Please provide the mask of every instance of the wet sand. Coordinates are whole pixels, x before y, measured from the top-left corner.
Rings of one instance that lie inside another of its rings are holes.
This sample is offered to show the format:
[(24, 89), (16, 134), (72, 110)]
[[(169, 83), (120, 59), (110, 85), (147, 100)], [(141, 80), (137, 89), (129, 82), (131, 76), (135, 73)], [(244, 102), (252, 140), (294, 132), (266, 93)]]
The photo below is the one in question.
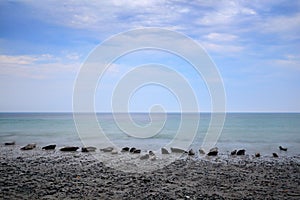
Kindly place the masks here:
[[(116, 199), (300, 199), (300, 156), (274, 158), (270, 156), (264, 156), (260, 158), (255, 158), (250, 155), (233, 157), (228, 155), (209, 157), (194, 158), (188, 156), (177, 160), (171, 164), (157, 170), (143, 173), (124, 172), (111, 167), (94, 158), (92, 154), (77, 152), (44, 151), (39, 148), (27, 151), (21, 151), (15, 146), (0, 146), (0, 169), (1, 173), (0, 184), (0, 199)], [(135, 154), (136, 163), (143, 162)], [(160, 162), (164, 158), (159, 158), (152, 163)], [(117, 158), (112, 156), (111, 160)]]

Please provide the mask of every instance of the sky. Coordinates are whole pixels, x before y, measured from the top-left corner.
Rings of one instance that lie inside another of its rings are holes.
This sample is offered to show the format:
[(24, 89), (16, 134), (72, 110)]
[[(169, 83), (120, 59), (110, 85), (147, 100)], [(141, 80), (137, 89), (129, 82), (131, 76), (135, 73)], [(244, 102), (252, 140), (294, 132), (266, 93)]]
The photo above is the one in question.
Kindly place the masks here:
[[(300, 112), (300, 1), (266, 0), (241, 1), (223, 0), (218, 1), (206, 0), (193, 1), (167, 0), (81, 1), (28, 1), (0, 1), (0, 112), (72, 112), (73, 92), (75, 82), (82, 65), (97, 46), (112, 36), (131, 29), (150, 27), (160, 27), (183, 34), (197, 42), (202, 46), (215, 64), (222, 78), (226, 95), (226, 112)], [(167, 66), (183, 76), (188, 81), (196, 95), (200, 111), (207, 112), (211, 111), (212, 106), (210, 93), (203, 79), (195, 73), (189, 64), (179, 57), (166, 52), (150, 50), (145, 50), (122, 56), (111, 65), (95, 91), (95, 110), (101, 112), (111, 112), (111, 99), (115, 86), (126, 73), (141, 65), (149, 63), (159, 63)], [(168, 89), (155, 84), (142, 87), (133, 92), (130, 100), (126, 101), (131, 111), (147, 111), (154, 105), (161, 105), (168, 111), (180, 111), (180, 100)], [(122, 41), (119, 45), (125, 45), (126, 41)]]

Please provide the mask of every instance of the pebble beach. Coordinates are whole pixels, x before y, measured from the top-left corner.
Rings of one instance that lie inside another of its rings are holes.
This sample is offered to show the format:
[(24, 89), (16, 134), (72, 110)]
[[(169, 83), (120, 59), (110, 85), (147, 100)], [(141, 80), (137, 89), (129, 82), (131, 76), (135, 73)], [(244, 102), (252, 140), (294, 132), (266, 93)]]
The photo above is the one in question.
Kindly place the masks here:
[[(29, 151), (21, 151), (19, 147), (1, 145), (0, 164), (1, 177), (0, 182), (0, 199), (300, 199), (300, 156), (281, 156), (277, 159), (267, 155), (257, 158), (251, 155), (238, 156), (222, 155), (214, 157), (203, 156), (195, 157), (187, 156), (176, 160), (170, 164), (156, 170), (147, 172), (126, 172), (110, 166), (93, 156), (93, 153), (73, 152), (62, 152), (57, 150), (45, 151), (38, 147)], [(139, 155), (131, 158), (137, 166), (144, 161), (139, 159)], [(158, 156), (158, 159), (150, 162), (155, 163), (163, 162), (163, 158)], [(118, 158), (110, 155), (112, 163)], [(125, 153), (118, 153), (121, 157)], [(108, 155), (102, 152), (103, 157)]]

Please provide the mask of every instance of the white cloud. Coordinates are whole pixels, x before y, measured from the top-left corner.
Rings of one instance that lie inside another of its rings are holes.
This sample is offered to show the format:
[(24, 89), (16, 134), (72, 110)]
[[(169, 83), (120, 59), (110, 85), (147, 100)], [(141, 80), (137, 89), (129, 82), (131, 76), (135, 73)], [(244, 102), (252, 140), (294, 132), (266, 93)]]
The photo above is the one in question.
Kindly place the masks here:
[[(178, 1), (172, 0), (166, 1), (152, 0), (128, 0), (120, 1), (116, 0), (110, 1), (90, 1), (86, 2), (69, 0), (63, 2), (55, 0), (46, 2), (29, 1), (24, 2), (29, 6), (33, 8), (38, 18), (51, 23), (78, 29), (83, 29), (89, 31), (94, 31), (98, 36), (101, 33), (106, 33), (105, 37), (114, 33), (134, 28), (143, 27), (167, 27), (174, 30), (182, 31), (188, 34), (195, 32), (199, 34), (207, 34), (207, 29), (212, 33), (225, 32), (227, 33), (247, 31), (260, 31), (263, 29), (267, 31), (277, 32), (281, 30), (292, 31), (297, 29), (300, 19), (299, 15), (292, 17), (285, 16), (277, 17), (273, 14), (266, 18), (261, 16), (259, 12), (267, 10), (270, 6), (277, 5), (285, 2), (263, 1), (265, 2), (253, 1), (242, 1), (232, 0), (210, 1), (205, 0), (193, 1)], [(238, 26), (242, 23), (244, 27)], [(205, 29), (200, 28), (205, 25)]]
[(113, 63), (111, 64), (110, 64), (109, 68), (107, 70), (108, 73), (112, 75), (113, 74), (118, 74), (120, 72), (120, 68), (124, 67), (124, 66)]
[(286, 55), (284, 58), (280, 59), (276, 59), (271, 61), (271, 63), (272, 63), (279, 67), (287, 68), (296, 70), (300, 70), (300, 55)]
[(116, 0), (112, 0), (113, 5), (117, 6), (134, 8), (149, 7), (159, 4), (159, 2), (162, 2), (158, 0), (121, 0), (123, 1)]
[(238, 36), (232, 34), (218, 33), (211, 33), (209, 34), (204, 36), (204, 38), (214, 41), (232, 41), (238, 38)]
[[(162, 21), (164, 19), (169, 19), (173, 12), (168, 12), (164, 6), (164, 1), (140, 1), (136, 0), (132, 1), (90, 1), (86, 2), (78, 1), (63, 1), (49, 1), (46, 5), (44, 2), (28, 1), (26, 3), (37, 11), (38, 17), (48, 22), (79, 29), (102, 30), (111, 31), (115, 29), (119, 30), (125, 27), (128, 29), (136, 27), (136, 25), (147, 25), (151, 24), (154, 26), (159, 25), (155, 23)], [(164, 12), (160, 11), (164, 10)]]
[(244, 48), (244, 47), (236, 45), (224, 44), (219, 44), (207, 42), (202, 42), (204, 43), (200, 43), (205, 47), (206, 50), (219, 53), (226, 54), (235, 52), (239, 52), (243, 50)]
[(231, 24), (236, 21), (241, 17), (244, 15), (254, 15), (257, 13), (252, 9), (244, 6), (244, 5), (237, 1), (219, 1), (217, 2), (211, 1), (211, 5), (208, 6), (214, 11), (209, 10), (205, 12), (203, 16), (198, 19), (197, 23), (201, 25), (213, 26), (220, 25), (226, 25)]
[[(279, 32), (283, 32), (280, 36), (291, 35), (297, 36), (299, 32), (300, 16), (299, 14), (288, 16), (278, 16), (274, 13), (268, 17), (264, 18), (261, 14), (262, 7), (265, 9), (275, 4), (271, 1), (265, 1), (262, 6), (256, 1), (252, 2), (231, 0), (211, 1), (202, 0), (198, 1), (152, 1), (148, 0), (142, 1), (134, 1), (130, 0), (122, 1), (91, 1), (87, 2), (75, 1), (69, 1), (63, 2), (54, 0), (47, 3), (32, 1), (26, 1), (27, 5), (36, 9), (37, 17), (47, 22), (78, 29), (83, 29), (87, 32), (97, 35), (101, 40), (114, 33), (134, 28), (151, 26), (168, 28), (172, 30), (183, 32), (199, 41), (207, 50), (224, 54), (243, 51), (251, 45), (245, 46), (244, 44), (250, 40), (252, 42), (256, 40), (256, 32), (262, 33)], [(69, 54), (67, 59), (76, 61), (79, 56), (74, 54)], [(142, 37), (138, 40), (150, 40), (155, 39), (150, 37)], [(131, 38), (126, 40), (129, 44)], [(157, 40), (163, 43), (163, 39)], [(262, 43), (265, 41), (257, 41)]]
[(5, 75), (21, 77), (40, 79), (49, 78), (60, 75), (63, 73), (76, 73), (80, 65), (80, 63), (67, 59), (58, 58), (48, 54), (44, 54), (40, 55), (18, 55), (14, 56), (8, 55), (0, 55), (0, 75)]
[(80, 60), (81, 56), (80, 54), (76, 53), (68, 53), (66, 56), (67, 59), (76, 61)]
[(28, 65), (33, 63), (37, 60), (39, 60), (35, 57), (25, 55), (19, 56), (0, 55), (0, 63), (3, 64), (11, 64), (24, 65)]
[(300, 28), (299, 23), (300, 25), (300, 13), (290, 16), (276, 16), (270, 17), (263, 21), (263, 22), (261, 25), (263, 31), (275, 33), (289, 34), (293, 34), (293, 35), (298, 37), (299, 39)]
[(245, 49), (244, 48), (244, 47), (238, 44), (238, 36), (233, 34), (221, 33), (213, 32), (203, 36), (203, 41), (201, 41), (201, 43), (205, 48), (207, 51), (212, 52), (220, 53), (224, 55), (225, 54), (227, 55), (232, 53), (239, 52)]
[(39, 17), (49, 22), (80, 29), (99, 30), (104, 30), (108, 31), (129, 29), (143, 26), (162, 27), (168, 27), (177, 26), (184, 27), (188, 32), (195, 28), (195, 24), (214, 26), (215, 25), (225, 25), (233, 22), (243, 16), (255, 15), (257, 12), (238, 1), (211, 1), (201, 0), (196, 2), (184, 1), (173, 1), (145, 0), (141, 1), (137, 0), (131, 0), (120, 1), (115, 0), (111, 1), (91, 1), (87, 2), (75, 1), (66, 1), (63, 3), (60, 1), (51, 1), (46, 4), (43, 2), (29, 1), (25, 2), (39, 13)]

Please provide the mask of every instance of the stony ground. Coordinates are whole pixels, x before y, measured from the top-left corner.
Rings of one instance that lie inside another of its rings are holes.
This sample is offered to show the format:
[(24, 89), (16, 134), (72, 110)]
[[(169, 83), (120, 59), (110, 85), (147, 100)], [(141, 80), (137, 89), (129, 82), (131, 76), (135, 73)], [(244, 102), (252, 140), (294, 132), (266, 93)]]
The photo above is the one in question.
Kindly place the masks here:
[(1, 174), (0, 183), (0, 199), (98, 199), (300, 199), (300, 157), (257, 159), (252, 159), (246, 156), (244, 157), (212, 160), (206, 159), (195, 160), (191, 159), (178, 160), (162, 169), (146, 173), (126, 173), (106, 166), (89, 154), (79, 153), (75, 154), (58, 152), (53, 153), (40, 150), (33, 151), (29, 153), (23, 153), (16, 149), (1, 147), (0, 162), (0, 170)]

